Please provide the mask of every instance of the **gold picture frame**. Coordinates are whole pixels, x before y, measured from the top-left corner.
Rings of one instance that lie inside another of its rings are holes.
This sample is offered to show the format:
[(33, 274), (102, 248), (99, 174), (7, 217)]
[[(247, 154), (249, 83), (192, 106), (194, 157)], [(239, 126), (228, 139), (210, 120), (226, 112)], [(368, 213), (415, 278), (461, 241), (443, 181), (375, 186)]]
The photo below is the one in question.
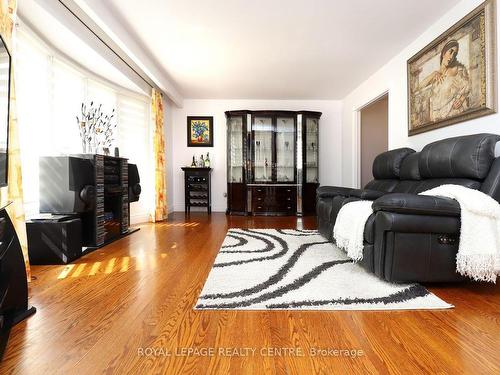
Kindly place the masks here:
[(436, 129), (497, 112), (496, 67), (496, 8), (495, 0), (487, 0), (435, 39), (407, 61), (408, 105), (408, 136)]

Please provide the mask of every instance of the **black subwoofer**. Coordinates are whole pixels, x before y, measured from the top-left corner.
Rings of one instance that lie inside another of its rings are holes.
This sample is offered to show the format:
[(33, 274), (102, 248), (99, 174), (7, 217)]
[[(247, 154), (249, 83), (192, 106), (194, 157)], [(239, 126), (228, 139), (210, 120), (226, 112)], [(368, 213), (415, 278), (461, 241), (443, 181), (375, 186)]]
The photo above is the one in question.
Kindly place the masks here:
[(62, 264), (66, 264), (78, 258), (82, 255), (82, 224), (80, 218), (63, 221), (31, 221), (26, 223), (28, 243), (28, 248), (30, 263), (36, 265)]

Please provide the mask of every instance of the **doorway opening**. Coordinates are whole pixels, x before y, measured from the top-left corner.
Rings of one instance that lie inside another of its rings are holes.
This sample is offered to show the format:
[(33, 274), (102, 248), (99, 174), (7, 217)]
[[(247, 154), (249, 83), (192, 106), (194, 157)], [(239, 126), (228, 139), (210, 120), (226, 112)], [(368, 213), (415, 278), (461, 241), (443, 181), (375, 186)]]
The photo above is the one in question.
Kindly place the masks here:
[(360, 109), (360, 172), (360, 177), (361, 187), (365, 186), (367, 183), (373, 179), (372, 168), (373, 162), (376, 156), (388, 150), (388, 94), (386, 94)]

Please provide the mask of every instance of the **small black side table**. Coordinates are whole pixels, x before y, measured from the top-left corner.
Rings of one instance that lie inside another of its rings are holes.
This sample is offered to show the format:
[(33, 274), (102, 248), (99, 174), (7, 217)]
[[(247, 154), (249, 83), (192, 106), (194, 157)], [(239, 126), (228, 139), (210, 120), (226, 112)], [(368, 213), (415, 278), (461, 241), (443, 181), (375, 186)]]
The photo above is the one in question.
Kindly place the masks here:
[(185, 212), (189, 213), (191, 207), (207, 207), (208, 214), (211, 214), (211, 181), (210, 177), (212, 168), (182, 167), (185, 175)]

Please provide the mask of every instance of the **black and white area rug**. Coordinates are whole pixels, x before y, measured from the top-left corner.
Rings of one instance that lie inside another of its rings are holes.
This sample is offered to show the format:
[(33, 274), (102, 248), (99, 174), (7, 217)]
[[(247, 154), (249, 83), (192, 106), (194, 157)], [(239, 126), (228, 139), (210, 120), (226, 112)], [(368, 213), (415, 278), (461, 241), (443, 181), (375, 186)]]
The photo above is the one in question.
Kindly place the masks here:
[(444, 309), (453, 307), (436, 296), (419, 284), (394, 284), (381, 280), (347, 258), (344, 252), (331, 243), (326, 241), (317, 231), (301, 230), (253, 229), (230, 229), (216, 258), (197, 303), (195, 309), (233, 309), (256, 310), (281, 309), (324, 310), (395, 310), (418, 309)]

